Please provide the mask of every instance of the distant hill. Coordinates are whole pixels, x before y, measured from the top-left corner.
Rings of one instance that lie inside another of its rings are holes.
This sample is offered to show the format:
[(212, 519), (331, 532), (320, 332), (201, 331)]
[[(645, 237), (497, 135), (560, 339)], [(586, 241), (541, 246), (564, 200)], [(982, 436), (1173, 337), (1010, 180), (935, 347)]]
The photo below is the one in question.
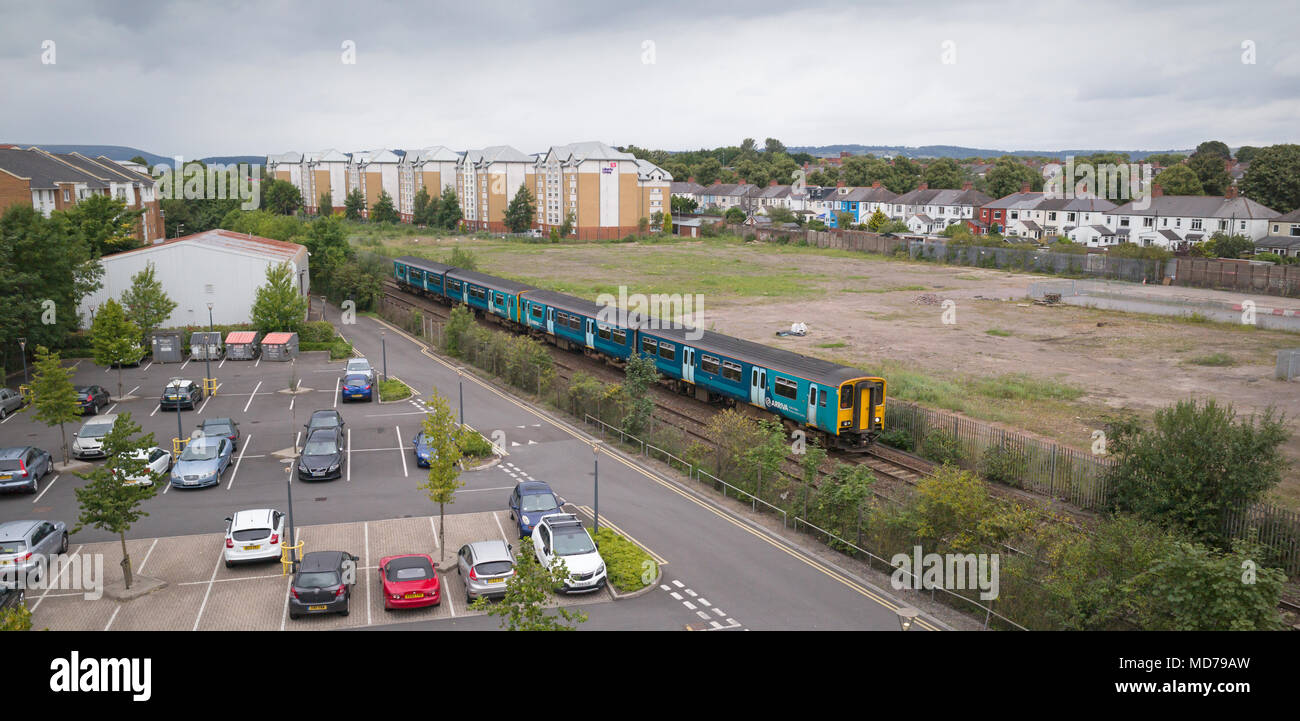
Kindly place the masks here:
[[(67, 153), (76, 152), (89, 157), (105, 156), (112, 160), (121, 160), (125, 161), (137, 156), (145, 158), (151, 168), (159, 164), (172, 165), (174, 161), (171, 157), (162, 156), (129, 146), (61, 144), (23, 143), (12, 143), (24, 147), (37, 146), (54, 153)], [(216, 156), (199, 159), (206, 164), (231, 164), (246, 163), (260, 165), (265, 164), (265, 156), (240, 155), (242, 156)]]
[(900, 155), (911, 158), (931, 157), (960, 159), (968, 157), (998, 157), (1003, 155), (1026, 156), (1064, 157), (1069, 155), (1080, 156), (1101, 152), (1115, 152), (1128, 153), (1129, 157), (1136, 161), (1157, 153), (1177, 153), (1190, 154), (1195, 149), (1169, 150), (1108, 150), (1104, 149), (1084, 150), (1003, 150), (944, 145), (912, 146), (872, 146), (857, 144), (789, 147), (788, 152), (802, 152), (821, 157), (838, 157), (843, 150), (855, 155), (873, 154), (878, 155)]

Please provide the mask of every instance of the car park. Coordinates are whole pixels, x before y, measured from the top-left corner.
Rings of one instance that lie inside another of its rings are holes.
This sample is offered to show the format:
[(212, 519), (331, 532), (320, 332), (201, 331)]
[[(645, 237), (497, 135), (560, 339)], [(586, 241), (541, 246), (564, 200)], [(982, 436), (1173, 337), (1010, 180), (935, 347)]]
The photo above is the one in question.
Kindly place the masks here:
[(68, 531), (64, 522), (43, 520), (17, 520), (0, 523), (0, 585), (10, 586), (17, 585), (22, 581), (38, 578), (49, 558), (66, 552), (68, 548)]
[(110, 404), (110, 395), (105, 389), (98, 385), (76, 386), (78, 405), (81, 414), (91, 413), (96, 414), (103, 408)]
[(339, 479), (343, 473), (343, 466), (346, 462), (344, 451), (343, 435), (340, 428), (318, 428), (308, 434), (297, 465), (297, 476), (300, 481)]
[(314, 411), (305, 427), (308, 436), (318, 428), (338, 429), (341, 435), (345, 426), (345, 422), (341, 415), (337, 411), (327, 409)]
[(103, 458), (107, 453), (103, 447), (104, 438), (112, 428), (117, 418), (117, 414), (105, 414), (86, 421), (79, 430), (73, 434), (74, 439), (71, 448), (73, 456), (79, 459)]
[(430, 462), (435, 453), (434, 449), (429, 443), (422, 429), (412, 440), (413, 451), (417, 467), (426, 468), (430, 466)]
[(525, 481), (517, 483), (509, 497), (508, 502), (511, 512), (511, 520), (515, 522), (520, 539), (531, 535), (538, 521), (545, 515), (560, 512), (565, 500), (556, 496), (548, 484), (540, 481)]
[(364, 375), (372, 381), (375, 379), (375, 373), (373, 368), (365, 357), (349, 359), (345, 367), (345, 375), (359, 374)]
[(140, 344), (135, 344), (127, 356), (127, 360), (121, 363), (115, 363), (110, 366), (112, 367), (139, 366), (149, 355), (149, 349)]
[(21, 607), (25, 607), (25, 589), (21, 588), (13, 588), (5, 586), (0, 586), (0, 612)]
[(512, 553), (512, 547), (501, 540), (489, 540), (467, 544), (460, 549), (457, 560), (457, 569), (466, 587), (466, 599), (468, 603), (479, 597), (496, 598), (504, 596), (509, 579), (515, 576), (515, 563)]
[(171, 467), (171, 454), (167, 451), (155, 446), (147, 449), (138, 449), (132, 453), (135, 459), (145, 461), (147, 470), (144, 474), (133, 476), (127, 476), (123, 482), (124, 485), (152, 485), (156, 479), (165, 478)]
[(221, 476), (231, 463), (232, 454), (230, 441), (225, 438), (209, 438), (201, 436), (190, 441), (177, 459), (171, 471), (170, 478), (171, 485), (178, 488), (206, 487), (219, 484)]
[(0, 449), (0, 491), (11, 491), (24, 490), (35, 494), (39, 489), (39, 483), (53, 468), (52, 456), (47, 452), (38, 448), (27, 446)]
[(359, 373), (349, 373), (344, 379), (340, 388), (340, 400), (357, 400), (374, 401), (375, 395), (373, 391), (373, 380), (370, 376)]
[(291, 619), (296, 619), (303, 615), (331, 613), (338, 613), (345, 616), (349, 614), (351, 589), (355, 581), (358, 558), (346, 552), (338, 551), (318, 551), (304, 554), (290, 583), (290, 597), (288, 601), (288, 614)]
[(284, 534), (285, 514), (273, 509), (242, 510), (226, 519), (224, 561), (227, 569), (237, 563), (276, 560), (281, 558)]
[(24, 402), (22, 397), (19, 393), (7, 388), (0, 388), (0, 420), (7, 418), (9, 414), (13, 413), (21, 408)]
[(441, 597), (440, 584), (432, 558), (426, 554), (406, 554), (381, 558), (379, 565), (379, 569), (385, 611), (403, 608), (413, 608), (440, 605)]
[(217, 437), (224, 437), (231, 441), (231, 451), (237, 453), (240, 436), (238, 424), (230, 418), (207, 418), (199, 425), (198, 430), (202, 436)]
[(581, 593), (595, 591), (603, 588), (606, 582), (606, 567), (594, 541), (577, 516), (570, 514), (557, 513), (540, 518), (533, 535), (533, 544), (536, 557), (543, 567), (551, 568), (563, 561), (567, 574), (558, 590), (565, 593)]
[(159, 404), (162, 409), (174, 408), (195, 408), (197, 404), (203, 400), (203, 390), (199, 385), (188, 379), (172, 379), (165, 387), (161, 395)]

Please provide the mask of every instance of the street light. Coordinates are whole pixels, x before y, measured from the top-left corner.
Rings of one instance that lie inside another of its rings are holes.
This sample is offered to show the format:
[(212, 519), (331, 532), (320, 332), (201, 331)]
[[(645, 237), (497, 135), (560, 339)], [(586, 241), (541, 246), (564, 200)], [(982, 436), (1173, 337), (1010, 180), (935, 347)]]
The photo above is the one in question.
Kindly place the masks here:
[(24, 385), (30, 385), (28, 376), (28, 372), (25, 354), (26, 338), (21, 336), (18, 340), (20, 347), (20, 353), (23, 362), (24, 376)]
[(381, 348), (383, 367), (384, 380), (387, 381), (388, 377), (386, 361), (386, 330), (381, 330)]
[(206, 339), (204, 344), (205, 368), (205, 395), (207, 392), (207, 386), (212, 379), (212, 375), (210, 371), (210, 352), (212, 347), (213, 319), (213, 308), (214, 304), (211, 300), (206, 303), (209, 313), (209, 335)]
[(460, 426), (463, 428), (465, 424), (464, 419), (463, 383), (464, 367), (458, 367), (457, 370), (458, 375), (459, 397), (458, 405)]
[(600, 450), (600, 441), (593, 441), (592, 445), (593, 457), (594, 497), (594, 531), (599, 532), (599, 507), (598, 484), (598, 461)]
[(292, 485), (293, 469), (297, 462), (296, 456), (288, 466), (286, 476), (286, 483), (288, 502), (288, 539), (290, 552), (289, 559), (292, 570), (296, 570), (297, 564), (297, 554), (295, 538), (295, 530), (292, 499)]
[(912, 607), (903, 607), (896, 610), (900, 625), (901, 631), (907, 631), (911, 629), (920, 613), (918, 610)]

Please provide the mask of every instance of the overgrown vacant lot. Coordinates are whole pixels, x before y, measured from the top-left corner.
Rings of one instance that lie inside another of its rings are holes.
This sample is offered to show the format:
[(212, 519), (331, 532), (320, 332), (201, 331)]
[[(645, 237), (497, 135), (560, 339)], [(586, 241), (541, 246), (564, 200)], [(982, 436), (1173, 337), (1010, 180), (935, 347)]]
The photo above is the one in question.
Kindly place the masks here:
[[(421, 237), (387, 241), (389, 254), (414, 252), (443, 260), (455, 244), (474, 250), (483, 271), (589, 298), (626, 286), (628, 293), (702, 293), (706, 328), (876, 371), (889, 380), (891, 395), (1052, 438), (1078, 448), (1088, 448), (1093, 431), (1118, 415), (1135, 414), (1146, 419), (1154, 409), (1184, 398), (1217, 398), (1247, 415), (1273, 404), (1286, 413), (1290, 428), (1300, 431), (1300, 385), (1272, 379), (1277, 349), (1300, 347), (1300, 334), (1068, 306), (1046, 307), (1029, 304), (1024, 297), (1029, 283), (1044, 276), (912, 262), (849, 252), (743, 242), (737, 239), (589, 244), (529, 244), (491, 240)], [(1295, 464), (1275, 500), (1300, 508), (1300, 436), (1298, 432), (1285, 449)], [(942, 305), (917, 302), (925, 294), (955, 301), (955, 324), (944, 324)], [(801, 338), (774, 336), (794, 322), (805, 322), (810, 334)]]

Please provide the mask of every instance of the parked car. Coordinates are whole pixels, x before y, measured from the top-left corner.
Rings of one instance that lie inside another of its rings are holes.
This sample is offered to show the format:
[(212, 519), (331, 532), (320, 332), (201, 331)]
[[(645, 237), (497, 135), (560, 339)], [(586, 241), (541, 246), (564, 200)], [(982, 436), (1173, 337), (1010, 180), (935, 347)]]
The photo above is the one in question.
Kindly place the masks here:
[(0, 388), (0, 420), (4, 420), (10, 414), (21, 408), (24, 402), (23, 398), (19, 393), (7, 388)]
[(538, 521), (546, 514), (559, 513), (565, 503), (564, 499), (556, 496), (548, 484), (540, 481), (524, 481), (517, 483), (509, 497), (508, 502), (511, 512), (511, 520), (515, 521), (520, 539), (531, 535)]
[(0, 491), (24, 490), (35, 494), (39, 489), (39, 483), (53, 468), (52, 456), (48, 452), (34, 447), (13, 447), (0, 449)]
[(297, 465), (297, 476), (300, 481), (339, 479), (343, 473), (343, 466), (346, 462), (342, 431), (336, 428), (319, 428), (310, 432), (306, 440)]
[(171, 453), (156, 446), (146, 449), (135, 450), (132, 455), (138, 460), (144, 460), (147, 465), (147, 472), (137, 476), (127, 476), (123, 482), (124, 485), (152, 485), (156, 479), (161, 479), (166, 477), (171, 467)]
[(375, 378), (375, 372), (369, 361), (365, 358), (353, 358), (348, 360), (345, 369), (345, 375), (360, 374), (367, 376), (372, 382)]
[(341, 435), (345, 426), (345, 422), (341, 415), (337, 411), (328, 409), (314, 411), (305, 427), (308, 437), (315, 430), (319, 428), (327, 428), (338, 429)]
[(465, 583), (467, 604), (480, 597), (492, 598), (504, 596), (509, 579), (515, 575), (515, 563), (512, 553), (512, 547), (501, 540), (490, 540), (471, 543), (462, 547), (458, 553), (457, 570)]
[(104, 438), (112, 428), (117, 418), (117, 414), (105, 414), (86, 421), (79, 430), (73, 434), (74, 439), (71, 447), (72, 455), (79, 459), (101, 458), (106, 455), (103, 445)]
[(161, 409), (174, 408), (187, 408), (192, 409), (203, 400), (203, 390), (199, 385), (188, 379), (172, 379), (165, 387), (160, 398), (159, 404)]
[(130, 354), (126, 357), (129, 359), (122, 363), (115, 363), (110, 366), (112, 367), (138, 366), (149, 356), (150, 350), (141, 344), (135, 344), (132, 348)]
[(430, 461), (435, 452), (431, 445), (428, 442), (423, 431), (419, 431), (412, 441), (414, 457), (417, 467), (426, 468), (430, 466)]
[(382, 558), (378, 564), (385, 610), (389, 611), (398, 608), (413, 608), (440, 605), (441, 597), (439, 580), (431, 556), (424, 554), (407, 554)]
[(229, 418), (210, 418), (205, 420), (199, 425), (198, 430), (203, 436), (218, 437), (224, 437), (231, 441), (231, 451), (237, 453), (240, 435), (238, 424)]
[(599, 590), (606, 584), (606, 567), (592, 538), (577, 516), (557, 513), (540, 518), (533, 535), (533, 545), (537, 560), (548, 569), (562, 560), (568, 573), (558, 590), (565, 593), (579, 593)]
[(68, 546), (68, 531), (64, 522), (43, 520), (18, 520), (0, 523), (0, 586), (18, 586), (20, 581), (36, 580), (42, 571), (43, 562), (56, 555), (66, 553)]
[(296, 619), (303, 615), (326, 613), (338, 613), (345, 616), (349, 613), (351, 588), (355, 581), (358, 558), (346, 552), (336, 551), (318, 551), (304, 554), (291, 581), (288, 613), (291, 619)]
[(230, 440), (223, 438), (209, 438), (201, 436), (190, 441), (177, 459), (171, 471), (170, 480), (173, 487), (186, 488), (219, 485), (221, 476), (231, 463), (232, 453)]
[(105, 389), (97, 385), (76, 387), (79, 409), (81, 413), (98, 413), (103, 408), (110, 404), (110, 395)]
[(364, 400), (373, 402), (375, 398), (373, 379), (369, 376), (361, 373), (349, 373), (343, 380), (340, 390), (340, 400)]
[(282, 554), (282, 541), (284, 534), (285, 514), (273, 509), (257, 509), (240, 511), (225, 519), (226, 523), (224, 561), (227, 568), (232, 567), (235, 563), (274, 560), (280, 559)]

